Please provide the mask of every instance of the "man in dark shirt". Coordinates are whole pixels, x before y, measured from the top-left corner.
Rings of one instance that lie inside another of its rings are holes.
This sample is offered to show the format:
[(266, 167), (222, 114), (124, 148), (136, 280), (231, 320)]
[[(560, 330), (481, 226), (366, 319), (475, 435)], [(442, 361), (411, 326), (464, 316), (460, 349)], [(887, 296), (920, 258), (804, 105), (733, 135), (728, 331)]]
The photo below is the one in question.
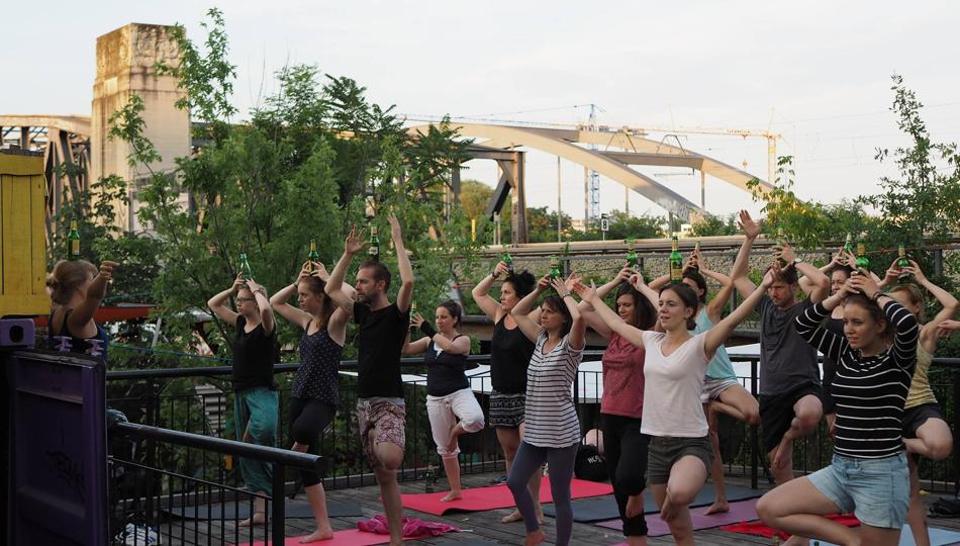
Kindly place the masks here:
[[(802, 313), (814, 303), (821, 301), (829, 295), (829, 278), (816, 267), (797, 258), (789, 244), (784, 243), (779, 255), (784, 265), (758, 307), (760, 314), (760, 410), (764, 447), (771, 461), (771, 470), (778, 485), (793, 479), (792, 450), (793, 441), (812, 432), (820, 421), (823, 411), (820, 396), (820, 374), (815, 350), (801, 338), (794, 327), (796, 316)], [(759, 227), (744, 210), (740, 212), (740, 222), (745, 238), (731, 273), (732, 280), (740, 294), (746, 297), (756, 288), (747, 276), (751, 248), (760, 231)], [(798, 302), (796, 295), (801, 285), (808, 294), (808, 298)], [(808, 282), (799, 283), (798, 274), (803, 274)]]
[[(232, 287), (212, 297), (208, 302), (208, 307), (222, 320), (236, 330), (236, 336), (233, 342), (233, 372), (232, 376), (235, 395), (234, 419), (237, 440), (275, 448), (277, 439), (278, 397), (273, 377), (277, 343), (274, 314), (264, 288), (251, 279), (243, 279), (238, 277)], [(242, 478), (248, 489), (265, 496), (269, 495), (272, 487), (272, 470), (271, 465), (252, 459), (240, 458), (239, 463)], [(264, 523), (266, 519), (264, 498), (256, 497), (254, 501), (254, 512), (249, 519), (240, 522), (241, 526)], [(237, 311), (233, 311), (226, 304), (230, 295), (235, 295)]]
[(362, 250), (364, 243), (354, 229), (346, 238), (344, 252), (327, 282), (325, 291), (340, 308), (352, 315), (359, 326), (358, 341), (359, 354), (357, 416), (363, 449), (376, 475), (390, 531), (391, 546), (402, 545), (402, 506), (396, 472), (403, 460), (405, 437), (405, 410), (400, 369), (401, 352), (409, 326), (409, 311), (414, 281), (413, 271), (403, 243), (401, 228), (395, 216), (391, 214), (389, 218), (392, 239), (397, 253), (401, 283), (395, 304), (391, 304), (387, 296), (391, 278), (389, 270), (379, 261), (366, 261), (360, 267), (356, 276), (356, 301), (341, 290), (344, 277), (354, 255)]

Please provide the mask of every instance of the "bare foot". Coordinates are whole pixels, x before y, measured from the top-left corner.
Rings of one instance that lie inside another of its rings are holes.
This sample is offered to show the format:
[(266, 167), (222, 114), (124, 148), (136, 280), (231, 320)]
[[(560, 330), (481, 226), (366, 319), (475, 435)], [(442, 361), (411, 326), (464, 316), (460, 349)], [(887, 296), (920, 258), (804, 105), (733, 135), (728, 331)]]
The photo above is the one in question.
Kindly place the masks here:
[(705, 512), (706, 515), (725, 513), (729, 512), (729, 506), (728, 501), (724, 500), (716, 500)]
[(253, 516), (250, 518), (242, 520), (238, 524), (239, 527), (250, 527), (254, 525), (263, 525), (266, 521), (265, 512), (254, 512)]
[(628, 497), (627, 503), (625, 509), (625, 516), (628, 518), (632, 518), (644, 513), (644, 503), (642, 494), (636, 494)]
[(501, 518), (501, 523), (512, 523), (522, 521), (523, 519), (522, 515), (520, 514), (519, 510), (515, 510), (508, 515)]
[(332, 529), (329, 528), (325, 529), (318, 529), (309, 535), (304, 536), (299, 538), (299, 543), (308, 543), (320, 541), (327, 540), (334, 538), (334, 533)]
[(792, 454), (792, 441), (784, 440), (778, 446), (771, 462), (771, 467), (779, 469), (784, 467)]
[(545, 536), (542, 530), (538, 529), (538, 530), (531, 532), (527, 534), (524, 542), (524, 546), (535, 546), (540, 544), (544, 542)]
[(461, 491), (451, 491), (439, 500), (442, 502), (449, 502), (463, 498)]

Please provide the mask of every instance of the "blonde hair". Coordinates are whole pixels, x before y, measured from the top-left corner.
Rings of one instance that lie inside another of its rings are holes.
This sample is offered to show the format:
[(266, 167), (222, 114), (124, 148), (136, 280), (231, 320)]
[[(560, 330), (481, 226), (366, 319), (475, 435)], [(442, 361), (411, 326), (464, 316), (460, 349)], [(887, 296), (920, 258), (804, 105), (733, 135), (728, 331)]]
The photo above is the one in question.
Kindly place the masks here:
[(77, 289), (91, 278), (97, 275), (98, 269), (90, 262), (83, 260), (70, 261), (66, 260), (60, 260), (54, 266), (46, 281), (46, 286), (51, 289), (51, 298), (54, 303), (64, 305), (68, 303)]
[(890, 293), (903, 292), (908, 296), (910, 303), (918, 307), (917, 319), (922, 323), (925, 321), (925, 299), (921, 290), (917, 285), (910, 283), (906, 284), (899, 284), (890, 289)]

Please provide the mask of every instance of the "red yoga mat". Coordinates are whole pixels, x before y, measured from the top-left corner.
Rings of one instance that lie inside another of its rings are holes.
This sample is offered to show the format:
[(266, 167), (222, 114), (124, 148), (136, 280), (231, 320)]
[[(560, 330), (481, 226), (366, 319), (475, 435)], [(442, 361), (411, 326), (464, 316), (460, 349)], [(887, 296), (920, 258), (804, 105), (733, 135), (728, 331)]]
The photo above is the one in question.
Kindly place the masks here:
[[(777, 530), (767, 526), (760, 521), (749, 523), (740, 523), (721, 527), (721, 530), (737, 533), (772, 538), (776, 535), (783, 540), (789, 539), (790, 535), (782, 531)], [(826, 515), (825, 517), (848, 527), (856, 527), (860, 525), (859, 520), (851, 514)]]
[[(350, 530), (335, 531), (333, 539), (310, 543), (311, 545), (328, 546), (368, 546), (389, 543), (390, 539), (389, 535), (366, 532), (361, 531), (357, 529), (348, 529)], [(299, 537), (286, 537), (284, 544), (286, 546), (300, 546)], [(416, 540), (430, 537), (426, 534), (418, 537), (404, 537), (404, 540)], [(270, 546), (263, 541), (255, 541), (253, 546)], [(245, 542), (241, 544), (249, 544)]]
[[(498, 485), (476, 488), (464, 489), (462, 498), (451, 502), (441, 502), (440, 499), (445, 496), (447, 492), (420, 494), (405, 494), (401, 495), (403, 507), (437, 516), (442, 516), (449, 511), (482, 511), (513, 507), (515, 503), (512, 495), (506, 485)], [(612, 494), (612, 486), (608, 484), (576, 479), (571, 481), (571, 498), (580, 498)], [(542, 503), (552, 503), (552, 494), (548, 480), (545, 476), (541, 483), (540, 498)]]

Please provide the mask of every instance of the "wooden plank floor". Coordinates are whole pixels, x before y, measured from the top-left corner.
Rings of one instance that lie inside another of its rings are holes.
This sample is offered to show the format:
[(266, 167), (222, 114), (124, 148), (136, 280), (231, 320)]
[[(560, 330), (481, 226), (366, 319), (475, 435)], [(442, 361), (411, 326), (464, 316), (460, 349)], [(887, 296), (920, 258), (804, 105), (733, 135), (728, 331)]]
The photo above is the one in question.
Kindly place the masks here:
[[(485, 512), (455, 513), (440, 517), (405, 509), (405, 515), (432, 521), (444, 521), (465, 531), (427, 540), (405, 541), (412, 546), (434, 544), (447, 540), (459, 542), (469, 539), (481, 539), (494, 544), (522, 544), (524, 533), (523, 523), (502, 524), (499, 519), (510, 511), (505, 509)], [(190, 522), (183, 536), (178, 529), (179, 523), (163, 529), (164, 543), (191, 544), (210, 544), (249, 543), (249, 529), (236, 534), (236, 526), (233, 522), (217, 523), (214, 528), (198, 522)], [(354, 529), (358, 520), (369, 518), (382, 512), (378, 486), (373, 486), (328, 491), (328, 499), (361, 504), (363, 517), (336, 518), (331, 521), (335, 530)], [(574, 523), (572, 545), (610, 545), (622, 542), (622, 535), (618, 532), (601, 528), (591, 524)], [(725, 532), (715, 529), (696, 531), (697, 545), (714, 546), (741, 544), (771, 544), (772, 540)], [(287, 537), (304, 535), (312, 531), (312, 519), (288, 519), (285, 528)], [(464, 487), (477, 487), (489, 485), (498, 474), (489, 473), (463, 476)], [(931, 519), (931, 525), (960, 531), (960, 519)], [(401, 483), (403, 493), (419, 493), (424, 491), (423, 481)], [(553, 519), (548, 517), (544, 529), (547, 535), (547, 544), (552, 544), (555, 537)], [(674, 543), (670, 536), (647, 539), (650, 545), (665, 545)], [(749, 487), (748, 481), (741, 478), (728, 478), (729, 483)], [(254, 537), (261, 538), (265, 535), (262, 530), (257, 530)], [(927, 502), (932, 503), (936, 496), (926, 496)], [(442, 480), (438, 486), (446, 485)]]

